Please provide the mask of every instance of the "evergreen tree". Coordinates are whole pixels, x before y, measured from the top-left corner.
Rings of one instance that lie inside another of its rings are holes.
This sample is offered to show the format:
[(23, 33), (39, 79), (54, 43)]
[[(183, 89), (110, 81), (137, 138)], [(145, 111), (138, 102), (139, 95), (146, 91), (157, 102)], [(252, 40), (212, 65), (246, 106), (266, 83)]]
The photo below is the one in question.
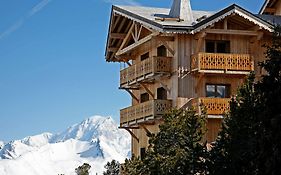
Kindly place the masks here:
[(112, 162), (107, 162), (107, 164), (103, 167), (107, 170), (103, 172), (103, 175), (119, 175), (120, 167), (120, 163), (118, 161), (114, 160), (110, 161)]
[(253, 74), (249, 77), (245, 85), (239, 90), (236, 98), (232, 100), (230, 107), (230, 112), (226, 118), (218, 138), (210, 154), (208, 167), (209, 167), (210, 174), (234, 174), (243, 174), (272, 175), (281, 174), (281, 170), (279, 166), (281, 165), (281, 113), (280, 109), (281, 101), (281, 28), (277, 26), (273, 35), (273, 39), (271, 45), (267, 46), (266, 56), (267, 60), (259, 64), (268, 74), (263, 75), (261, 80), (255, 83)]
[(148, 175), (150, 174), (148, 169), (144, 163), (143, 162), (139, 157), (135, 157), (134, 154), (130, 160), (126, 159), (125, 161), (125, 165), (123, 170), (122, 168), (122, 174), (127, 175)]
[(169, 174), (186, 175), (200, 173), (205, 173), (206, 171), (205, 159), (207, 154), (206, 148), (206, 144), (203, 144), (202, 142), (205, 131), (205, 115), (198, 115), (192, 110), (174, 110), (164, 116), (163, 115), (164, 123), (159, 126), (160, 130), (158, 134), (154, 135), (149, 135), (150, 139), (149, 138), (150, 147), (146, 153), (145, 159), (141, 160), (138, 158), (134, 158), (126, 163), (127, 169), (128, 174), (132, 174), (159, 175), (171, 175)]
[(76, 174), (79, 175), (89, 175), (89, 171), (91, 167), (88, 163), (84, 163), (84, 164), (75, 169)]
[(226, 116), (223, 124), (222, 129), (216, 141), (213, 145), (208, 163), (210, 174), (223, 175), (227, 174), (232, 175), (237, 175), (256, 174), (257, 168), (255, 163), (257, 156), (257, 146), (259, 123), (257, 116), (260, 112), (260, 103), (257, 99), (254, 86), (254, 76), (255, 75), (251, 74), (244, 85), (240, 88), (236, 97), (237, 98), (233, 98), (230, 104), (230, 112)]
[(268, 59), (260, 64), (263, 69), (268, 73), (262, 77), (262, 79), (256, 86), (262, 106), (262, 110), (259, 115), (259, 119), (262, 124), (258, 145), (259, 146), (258, 163), (260, 174), (267, 175), (272, 175), (281, 174), (281, 167), (280, 169), (281, 161), (281, 112), (280, 108), (281, 104), (281, 27), (277, 26), (273, 35), (273, 39), (271, 45), (267, 46), (266, 56)]

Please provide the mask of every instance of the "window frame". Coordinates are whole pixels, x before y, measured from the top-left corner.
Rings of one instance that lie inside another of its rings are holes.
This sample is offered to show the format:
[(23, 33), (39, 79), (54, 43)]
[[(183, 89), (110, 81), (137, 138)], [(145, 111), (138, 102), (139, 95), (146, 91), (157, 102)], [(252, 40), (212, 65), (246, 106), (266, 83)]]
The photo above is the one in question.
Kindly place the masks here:
[[(231, 43), (230, 40), (210, 40), (206, 39), (205, 42), (205, 52), (208, 53), (231, 53), (231, 46), (230, 48)], [(222, 44), (220, 43), (224, 43), (226, 48), (225, 47), (225, 51), (223, 52), (218, 52), (218, 44)], [(207, 45), (209, 43), (213, 43), (214, 45), (214, 51), (212, 52), (206, 51), (208, 50)]]
[[(231, 84), (220, 84), (206, 83), (205, 88), (205, 96), (211, 98), (230, 98), (231, 94)], [(215, 90), (214, 95), (215, 93), (214, 97), (212, 96), (208, 96), (207, 86), (215, 86)], [(224, 86), (225, 88), (224, 97), (219, 96), (218, 93), (219, 95), (218, 90), (218, 86)]]

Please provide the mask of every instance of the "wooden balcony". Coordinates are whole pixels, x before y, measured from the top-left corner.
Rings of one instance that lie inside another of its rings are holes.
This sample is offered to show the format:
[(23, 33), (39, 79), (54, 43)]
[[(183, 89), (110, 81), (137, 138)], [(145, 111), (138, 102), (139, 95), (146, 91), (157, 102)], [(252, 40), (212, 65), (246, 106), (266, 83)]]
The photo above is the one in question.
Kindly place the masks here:
[(123, 127), (134, 125), (140, 123), (146, 122), (150, 120), (153, 120), (164, 115), (167, 111), (171, 109), (172, 105), (172, 101), (170, 100), (151, 100), (146, 102), (120, 110), (120, 126)]
[(201, 53), (193, 55), (192, 56), (191, 67), (193, 71), (201, 72), (206, 73), (211, 73), (242, 74), (249, 74), (251, 70), (252, 72), (254, 69), (254, 64), (250, 54), (232, 54), (212, 53)]
[(147, 82), (152, 81), (155, 76), (157, 75), (166, 74), (170, 74), (171, 72), (172, 58), (170, 57), (153, 57), (146, 59), (127, 68), (120, 71), (120, 87), (123, 88), (127, 88), (136, 84), (139, 82)]
[(204, 108), (205, 107), (207, 115), (222, 115), (229, 111), (229, 107), (230, 107), (229, 103), (231, 99), (229, 98), (211, 98), (206, 97), (202, 98), (199, 98), (192, 100), (192, 106), (194, 106), (197, 111), (198, 109), (198, 112), (202, 112), (200, 111), (202, 110), (200, 106), (201, 104)]

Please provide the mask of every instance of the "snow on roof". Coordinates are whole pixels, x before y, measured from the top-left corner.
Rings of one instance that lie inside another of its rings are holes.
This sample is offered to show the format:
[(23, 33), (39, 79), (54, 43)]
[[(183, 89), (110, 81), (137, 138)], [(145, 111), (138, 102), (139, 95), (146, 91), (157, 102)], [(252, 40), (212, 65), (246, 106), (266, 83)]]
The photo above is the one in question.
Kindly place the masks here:
[(281, 25), (281, 16), (271, 15), (257, 15), (257, 16), (270, 23), (273, 25)]
[[(158, 24), (162, 26), (166, 26), (185, 27), (190, 27), (197, 23), (201, 20), (206, 18), (214, 14), (216, 12), (208, 11), (197, 11), (193, 10), (192, 13), (194, 21), (185, 20), (178, 22), (180, 21), (174, 20), (165, 20), (165, 18), (171, 18), (173, 17), (169, 16), (170, 9), (168, 8), (156, 8), (152, 7), (136, 6), (114, 6), (117, 7), (122, 12), (128, 12), (132, 14), (127, 14), (130, 19), (129, 15), (131, 16), (136, 15), (145, 19), (149, 20), (148, 23), (154, 23)], [(121, 14), (126, 16), (126, 13)]]

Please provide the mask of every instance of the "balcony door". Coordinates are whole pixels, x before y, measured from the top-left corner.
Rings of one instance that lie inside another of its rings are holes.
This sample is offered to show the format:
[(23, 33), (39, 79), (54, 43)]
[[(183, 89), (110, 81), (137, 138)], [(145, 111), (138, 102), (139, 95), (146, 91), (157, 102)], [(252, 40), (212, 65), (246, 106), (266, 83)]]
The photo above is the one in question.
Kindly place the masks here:
[(167, 100), (167, 91), (162, 87), (158, 88), (157, 89), (157, 99), (166, 100)]
[(167, 57), (167, 50), (165, 46), (163, 45), (162, 45), (158, 47), (157, 50), (157, 56), (162, 57)]
[(206, 40), (206, 44), (205, 49), (207, 53), (230, 53), (230, 41), (220, 40)]
[(211, 84), (207, 84), (206, 87), (206, 97), (215, 98), (230, 98), (230, 85), (225, 85)]

